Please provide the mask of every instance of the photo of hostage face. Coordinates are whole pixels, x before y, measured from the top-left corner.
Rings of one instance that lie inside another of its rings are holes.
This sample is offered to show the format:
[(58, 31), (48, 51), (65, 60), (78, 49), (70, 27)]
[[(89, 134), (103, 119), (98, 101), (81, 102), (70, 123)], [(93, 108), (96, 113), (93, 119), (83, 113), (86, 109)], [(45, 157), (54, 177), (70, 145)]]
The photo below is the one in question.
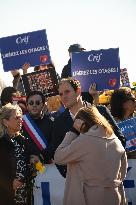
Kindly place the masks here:
[(12, 136), (20, 131), (22, 127), (22, 113), (21, 109), (19, 109), (11, 111), (10, 115), (8, 119), (3, 119), (3, 123), (6, 128), (6, 130), (10, 137), (11, 136)]

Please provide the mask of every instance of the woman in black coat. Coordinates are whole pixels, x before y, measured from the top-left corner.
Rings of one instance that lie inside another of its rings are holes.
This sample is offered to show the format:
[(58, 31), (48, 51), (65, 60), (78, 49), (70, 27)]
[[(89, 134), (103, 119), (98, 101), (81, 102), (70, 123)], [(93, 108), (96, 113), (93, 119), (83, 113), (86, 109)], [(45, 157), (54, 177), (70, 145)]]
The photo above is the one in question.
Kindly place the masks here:
[(4, 137), (0, 138), (0, 204), (9, 205), (15, 204), (13, 200), (14, 198), (13, 181), (15, 177), (16, 169), (16, 161), (14, 157), (14, 149), (12, 144), (8, 138), (9, 137), (3, 136)]
[(12, 104), (7, 104), (0, 109), (0, 205), (26, 205), (27, 203), (27, 197), (25, 184), (26, 180), (27, 167), (25, 150), (25, 146), (23, 137), (21, 136), (19, 132), (21, 128), (22, 124), (22, 113), (21, 109), (17, 106), (11, 105)]

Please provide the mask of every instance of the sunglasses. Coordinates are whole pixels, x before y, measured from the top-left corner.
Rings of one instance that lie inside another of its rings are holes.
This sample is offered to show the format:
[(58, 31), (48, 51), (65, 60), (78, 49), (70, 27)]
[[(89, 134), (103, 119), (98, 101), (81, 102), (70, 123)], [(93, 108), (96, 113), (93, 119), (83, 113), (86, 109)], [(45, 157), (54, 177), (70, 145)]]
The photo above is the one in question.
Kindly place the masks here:
[(32, 106), (35, 105), (39, 106), (42, 102), (41, 100), (32, 101), (32, 100), (27, 103)]

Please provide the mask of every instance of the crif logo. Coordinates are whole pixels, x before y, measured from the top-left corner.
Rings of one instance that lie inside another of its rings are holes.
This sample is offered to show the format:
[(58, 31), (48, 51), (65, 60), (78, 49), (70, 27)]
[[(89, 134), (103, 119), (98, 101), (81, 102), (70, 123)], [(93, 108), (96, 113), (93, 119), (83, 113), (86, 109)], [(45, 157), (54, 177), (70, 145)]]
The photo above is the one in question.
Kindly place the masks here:
[(19, 36), (16, 40), (16, 43), (19, 44), (24, 44), (22, 43), (27, 44), (28, 44), (29, 38), (31, 36), (28, 35), (23, 37)]

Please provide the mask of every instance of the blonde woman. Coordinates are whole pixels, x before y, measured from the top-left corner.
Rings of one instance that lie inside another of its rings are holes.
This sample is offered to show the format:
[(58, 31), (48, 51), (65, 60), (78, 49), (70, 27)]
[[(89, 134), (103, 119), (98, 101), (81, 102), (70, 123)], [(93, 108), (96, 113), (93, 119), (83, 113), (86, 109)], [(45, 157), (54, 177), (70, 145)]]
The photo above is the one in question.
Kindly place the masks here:
[(0, 204), (3, 205), (15, 205), (17, 204), (22, 205), (26, 205), (26, 194), (25, 187), (26, 167), (25, 145), (23, 137), (19, 134), (22, 124), (22, 112), (20, 107), (16, 105), (7, 104), (0, 109)]
[(121, 205), (125, 204), (125, 198), (124, 194), (122, 181), (124, 180), (127, 170), (127, 160), (125, 151), (120, 141), (113, 132), (112, 128), (105, 118), (99, 113), (96, 107), (93, 106), (89, 108), (85, 107), (80, 109), (75, 116), (73, 128), (66, 135), (63, 141), (59, 146), (55, 153), (54, 159), (56, 163), (62, 165), (67, 163), (67, 172), (65, 190), (64, 201), (64, 205), (117, 205)]

